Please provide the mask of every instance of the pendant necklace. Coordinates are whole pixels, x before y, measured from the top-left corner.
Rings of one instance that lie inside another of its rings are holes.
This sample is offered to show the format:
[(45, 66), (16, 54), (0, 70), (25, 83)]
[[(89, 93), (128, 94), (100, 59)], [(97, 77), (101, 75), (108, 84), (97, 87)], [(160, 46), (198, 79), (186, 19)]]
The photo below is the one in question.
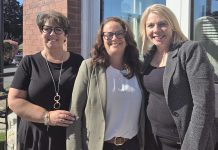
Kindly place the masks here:
[(53, 108), (57, 110), (58, 109), (60, 109), (61, 105), (60, 100), (61, 98), (59, 94), (59, 89), (62, 72), (63, 60), (63, 58), (61, 64), (61, 68), (59, 72), (58, 83), (57, 88), (56, 86), (54, 78), (49, 65), (48, 62), (46, 54), (45, 53), (45, 58), (48, 69), (54, 85), (55, 92), (54, 101), (55, 101), (53, 107)]

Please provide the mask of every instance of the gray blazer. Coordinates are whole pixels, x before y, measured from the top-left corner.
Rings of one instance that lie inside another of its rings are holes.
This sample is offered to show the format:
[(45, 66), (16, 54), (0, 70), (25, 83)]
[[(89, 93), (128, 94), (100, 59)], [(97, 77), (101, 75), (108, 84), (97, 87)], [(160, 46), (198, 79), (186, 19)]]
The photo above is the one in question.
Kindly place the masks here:
[[(72, 96), (72, 102), (71, 106), (70, 111), (79, 117), (71, 126), (67, 128), (67, 150), (102, 150), (103, 148), (105, 128), (105, 123), (106, 97), (106, 72), (105, 68), (98, 66), (94, 67), (91, 63), (91, 58), (83, 61), (80, 67), (77, 77), (75, 81), (74, 88)], [(144, 98), (144, 94), (142, 97), (142, 101), (139, 126), (139, 131), (138, 135), (140, 144), (140, 149), (143, 150), (144, 148), (144, 132), (145, 118), (144, 107), (145, 103)], [(143, 95), (143, 89), (142, 92)]]
[[(203, 47), (198, 42), (186, 41), (186, 42), (176, 45), (171, 46), (168, 54), (168, 58), (164, 73), (163, 80), (163, 85), (165, 97), (171, 113), (177, 127), (181, 141), (181, 150), (213, 150), (215, 142), (215, 127), (214, 123), (215, 117), (215, 95), (213, 79), (213, 69), (208, 59), (205, 51)], [(144, 70), (145, 71), (151, 61), (156, 49), (154, 45), (153, 47), (145, 57)]]

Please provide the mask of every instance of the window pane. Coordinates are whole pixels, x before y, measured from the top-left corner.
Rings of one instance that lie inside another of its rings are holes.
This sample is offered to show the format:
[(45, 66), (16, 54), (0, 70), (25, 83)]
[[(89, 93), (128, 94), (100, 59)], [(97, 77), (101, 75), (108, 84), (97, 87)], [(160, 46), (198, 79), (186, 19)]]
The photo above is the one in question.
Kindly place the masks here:
[(193, 26), (194, 30), (193, 36), (194, 40), (199, 41), (201, 41), (204, 45), (206, 47), (207, 53), (211, 63), (213, 64), (215, 71), (215, 82), (218, 82), (218, 0), (194, 0), (194, 4), (193, 17), (194, 22)]
[(101, 18), (104, 19), (111, 16), (115, 16), (119, 17), (127, 22), (129, 22), (128, 23), (132, 29), (135, 36), (135, 39), (137, 43), (139, 48), (140, 48), (140, 43), (139, 26), (140, 18), (146, 7), (155, 3), (166, 4), (166, 0), (102, 0), (101, 3)]

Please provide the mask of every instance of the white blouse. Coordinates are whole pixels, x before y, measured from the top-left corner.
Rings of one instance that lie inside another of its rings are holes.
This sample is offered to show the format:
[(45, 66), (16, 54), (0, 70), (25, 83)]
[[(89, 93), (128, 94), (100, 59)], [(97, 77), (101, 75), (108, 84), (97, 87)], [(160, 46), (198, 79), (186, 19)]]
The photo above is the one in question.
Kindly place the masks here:
[(109, 66), (106, 71), (107, 87), (107, 93), (106, 114), (106, 127), (105, 136), (104, 140), (106, 141), (111, 139), (114, 137), (122, 137), (131, 139), (133, 137), (138, 133), (139, 123), (139, 119), (141, 104), (142, 97), (140, 88), (136, 76), (134, 76), (130, 79), (128, 79), (122, 75), (122, 74), (119, 69), (114, 68), (111, 66)]

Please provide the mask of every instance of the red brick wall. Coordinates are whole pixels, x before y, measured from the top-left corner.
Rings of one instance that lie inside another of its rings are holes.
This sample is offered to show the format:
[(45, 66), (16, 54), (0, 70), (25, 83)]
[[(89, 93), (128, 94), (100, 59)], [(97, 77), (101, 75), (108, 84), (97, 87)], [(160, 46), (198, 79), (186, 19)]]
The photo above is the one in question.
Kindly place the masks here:
[(68, 0), (67, 8), (68, 12), (68, 18), (70, 22), (71, 26), (70, 33), (68, 36), (68, 48), (71, 52), (72, 51), (79, 53), (81, 52), (81, 0)]
[(67, 16), (70, 22), (70, 25), (71, 29), (69, 33), (67, 42), (66, 46), (68, 51), (73, 51), (79, 53), (81, 52), (81, 33), (80, 35), (81, 28), (80, 23), (81, 25), (81, 4), (80, 0), (24, 0), (23, 3), (23, 49), (24, 55), (31, 54), (41, 51), (43, 48), (41, 37), (41, 34), (36, 24), (36, 17), (39, 12), (41, 12), (51, 10), (55, 10), (61, 12)]

